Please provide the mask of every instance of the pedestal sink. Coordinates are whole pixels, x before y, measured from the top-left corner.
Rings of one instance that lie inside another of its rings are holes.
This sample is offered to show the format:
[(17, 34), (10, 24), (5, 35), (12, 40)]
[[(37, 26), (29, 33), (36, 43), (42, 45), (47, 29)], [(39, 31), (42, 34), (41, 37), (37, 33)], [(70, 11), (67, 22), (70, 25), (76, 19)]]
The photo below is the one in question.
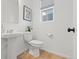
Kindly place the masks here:
[(11, 38), (12, 38), (24, 35), (25, 34), (30, 33), (28, 32), (18, 32), (14, 33), (5, 33), (1, 34), (1, 38), (8, 38), (6, 39)]
[(1, 41), (2, 48), (1, 46), (2, 55), (2, 59), (16, 59), (18, 54), (25, 50), (26, 48), (25, 43), (24, 45), (23, 35), (25, 35), (28, 40), (30, 36), (31, 38), (31, 33), (29, 32), (17, 32), (15, 33), (7, 33), (1, 34), (1, 39), (2, 43)]

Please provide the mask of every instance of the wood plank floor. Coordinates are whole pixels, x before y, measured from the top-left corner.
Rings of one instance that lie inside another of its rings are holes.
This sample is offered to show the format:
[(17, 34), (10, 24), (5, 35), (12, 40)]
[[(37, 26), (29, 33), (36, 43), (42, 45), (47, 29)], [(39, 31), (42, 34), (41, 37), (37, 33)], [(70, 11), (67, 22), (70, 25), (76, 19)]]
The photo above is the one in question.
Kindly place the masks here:
[(17, 59), (67, 59), (65, 58), (52, 53), (46, 52), (48, 51), (40, 50), (40, 56), (36, 57), (35, 57), (28, 53), (28, 51), (24, 51), (24, 52), (17, 56)]

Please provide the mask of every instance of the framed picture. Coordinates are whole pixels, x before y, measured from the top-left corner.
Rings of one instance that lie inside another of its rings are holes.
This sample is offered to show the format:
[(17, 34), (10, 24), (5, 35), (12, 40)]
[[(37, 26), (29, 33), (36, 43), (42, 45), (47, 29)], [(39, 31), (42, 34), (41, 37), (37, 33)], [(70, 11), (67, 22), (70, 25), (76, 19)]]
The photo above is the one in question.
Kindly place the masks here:
[(23, 8), (23, 19), (27, 21), (31, 21), (32, 19), (32, 9), (31, 9), (28, 7), (24, 5)]

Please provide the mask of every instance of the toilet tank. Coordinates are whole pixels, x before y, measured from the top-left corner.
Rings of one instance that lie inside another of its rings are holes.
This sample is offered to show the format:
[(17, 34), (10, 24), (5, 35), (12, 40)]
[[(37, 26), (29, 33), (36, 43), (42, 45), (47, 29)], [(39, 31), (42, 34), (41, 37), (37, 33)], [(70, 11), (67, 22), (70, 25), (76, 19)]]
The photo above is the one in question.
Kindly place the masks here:
[(23, 37), (24, 41), (28, 42), (32, 40), (32, 33), (30, 32), (26, 32), (24, 35), (24, 39)]

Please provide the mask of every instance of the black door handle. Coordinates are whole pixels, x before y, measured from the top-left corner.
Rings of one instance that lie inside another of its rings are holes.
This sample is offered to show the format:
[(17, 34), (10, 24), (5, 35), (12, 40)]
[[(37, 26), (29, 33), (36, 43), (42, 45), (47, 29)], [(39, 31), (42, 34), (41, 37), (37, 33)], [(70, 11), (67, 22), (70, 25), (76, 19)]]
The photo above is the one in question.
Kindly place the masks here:
[(68, 28), (67, 31), (70, 32), (72, 31), (74, 33), (75, 32), (75, 28), (74, 27), (72, 28)]

